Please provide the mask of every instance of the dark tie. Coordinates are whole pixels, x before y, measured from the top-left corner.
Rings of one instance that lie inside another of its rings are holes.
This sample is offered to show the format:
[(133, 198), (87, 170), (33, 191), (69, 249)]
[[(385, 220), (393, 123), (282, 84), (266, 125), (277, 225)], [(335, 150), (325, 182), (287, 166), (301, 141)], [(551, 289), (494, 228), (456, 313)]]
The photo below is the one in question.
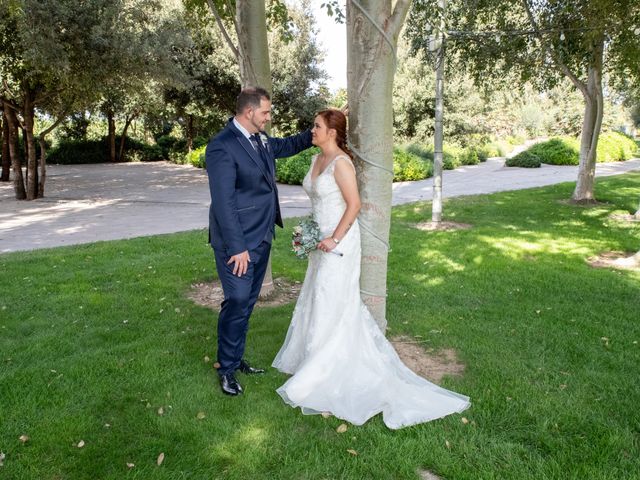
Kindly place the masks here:
[(253, 146), (260, 156), (268, 172), (271, 173), (271, 170), (269, 164), (269, 160), (267, 152), (258, 133), (256, 133), (250, 137)]
[(272, 224), (276, 223), (282, 227), (282, 222), (277, 188), (272, 177), (273, 173), (270, 167), (270, 160), (266, 149), (262, 143), (259, 133), (249, 136), (253, 146), (259, 154), (270, 177), (270, 181), (273, 187), (275, 206), (274, 218), (270, 225), (271, 227), (264, 239), (270, 243), (273, 238), (275, 238), (275, 230)]

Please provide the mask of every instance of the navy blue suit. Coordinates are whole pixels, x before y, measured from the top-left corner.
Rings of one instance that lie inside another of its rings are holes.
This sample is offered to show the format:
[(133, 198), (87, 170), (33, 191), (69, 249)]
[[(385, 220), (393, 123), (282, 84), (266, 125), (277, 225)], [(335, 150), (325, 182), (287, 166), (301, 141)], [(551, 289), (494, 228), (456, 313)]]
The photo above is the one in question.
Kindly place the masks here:
[[(216, 259), (216, 267), (224, 292), (224, 298), (218, 320), (218, 351), (219, 375), (233, 373), (238, 367), (243, 356), (250, 315), (257, 300), (267, 267), (275, 223), (283, 227), (275, 178), (275, 158), (289, 157), (311, 146), (311, 131), (285, 138), (272, 138), (261, 135), (268, 140), (262, 154), (255, 150), (251, 143), (235, 126), (231, 119), (226, 127), (210, 141), (206, 149), (206, 168), (208, 173), (211, 202), (209, 217), (209, 235)], [(234, 264), (227, 265), (230, 257), (247, 250), (251, 259), (246, 273), (241, 277), (232, 274)]]

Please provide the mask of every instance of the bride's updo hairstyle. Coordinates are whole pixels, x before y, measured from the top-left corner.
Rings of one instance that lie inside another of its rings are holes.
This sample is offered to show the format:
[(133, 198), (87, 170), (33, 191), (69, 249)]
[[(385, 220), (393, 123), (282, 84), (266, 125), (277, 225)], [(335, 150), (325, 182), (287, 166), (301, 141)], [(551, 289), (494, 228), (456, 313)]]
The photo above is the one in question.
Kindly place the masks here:
[(327, 109), (319, 112), (317, 115), (322, 117), (328, 129), (334, 129), (336, 132), (336, 140), (337, 146), (352, 158), (353, 158), (353, 154), (348, 147), (346, 141), (346, 135), (347, 119), (342, 111), (335, 109)]

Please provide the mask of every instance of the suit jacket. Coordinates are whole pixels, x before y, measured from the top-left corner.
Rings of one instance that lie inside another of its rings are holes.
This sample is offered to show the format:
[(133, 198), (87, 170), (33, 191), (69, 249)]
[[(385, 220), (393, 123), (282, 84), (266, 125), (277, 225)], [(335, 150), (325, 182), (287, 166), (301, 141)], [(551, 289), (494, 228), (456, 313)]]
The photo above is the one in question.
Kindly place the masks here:
[(211, 200), (209, 219), (209, 240), (213, 248), (230, 256), (255, 248), (273, 232), (274, 223), (283, 227), (275, 178), (275, 158), (289, 157), (311, 146), (311, 130), (285, 138), (272, 138), (261, 132), (261, 136), (267, 138), (266, 146), (268, 161), (267, 165), (248, 139), (235, 127), (231, 119), (223, 130), (211, 139), (206, 149), (206, 167), (208, 175)]

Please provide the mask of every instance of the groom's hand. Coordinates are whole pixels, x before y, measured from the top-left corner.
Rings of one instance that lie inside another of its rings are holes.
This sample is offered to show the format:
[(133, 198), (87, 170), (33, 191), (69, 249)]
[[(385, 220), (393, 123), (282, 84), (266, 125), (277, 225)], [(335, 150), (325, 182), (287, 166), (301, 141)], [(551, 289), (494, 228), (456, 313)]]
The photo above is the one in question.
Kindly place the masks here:
[(248, 268), (248, 263), (251, 261), (249, 256), (249, 252), (246, 250), (238, 254), (231, 256), (227, 264), (228, 265), (234, 263), (233, 271), (233, 275), (240, 277), (246, 273)]

